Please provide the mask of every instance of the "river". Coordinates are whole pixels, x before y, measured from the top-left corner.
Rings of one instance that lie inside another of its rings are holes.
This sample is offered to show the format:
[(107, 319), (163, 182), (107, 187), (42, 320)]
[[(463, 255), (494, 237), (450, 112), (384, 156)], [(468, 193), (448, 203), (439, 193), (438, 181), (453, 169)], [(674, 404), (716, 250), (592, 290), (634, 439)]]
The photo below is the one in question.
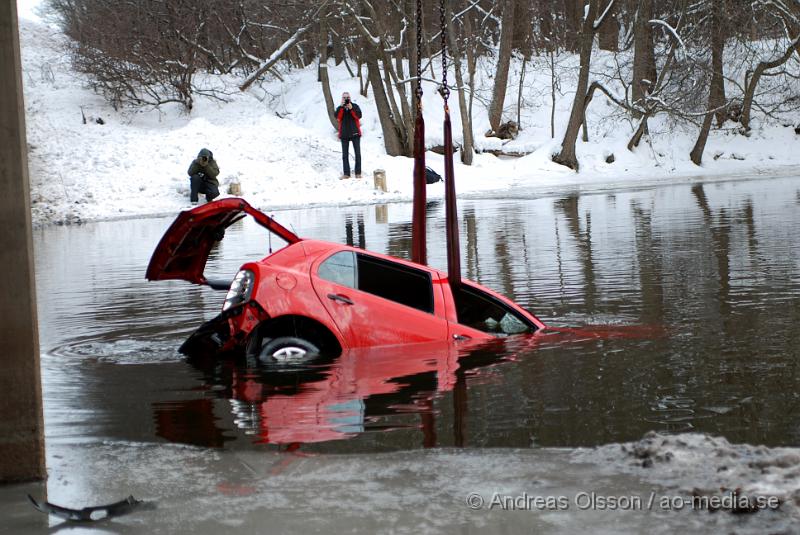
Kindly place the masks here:
[[(552, 326), (650, 326), (664, 331), (659, 335), (632, 339), (589, 339), (558, 343), (509, 345), (467, 356), (446, 386), (433, 367), (401, 377), (378, 377), (395, 387), (347, 393), (335, 390), (331, 377), (348, 363), (292, 375), (245, 370), (229, 363), (209, 369), (188, 364), (176, 349), (201, 322), (218, 314), (224, 293), (182, 282), (146, 282), (144, 273), (149, 257), (171, 219), (124, 220), (43, 229), (34, 234), (47, 441), (103, 440), (170, 441), (225, 448), (274, 448), (276, 442), (306, 442), (306, 449), (330, 452), (374, 452), (435, 446), (491, 447), (588, 446), (636, 440), (648, 431), (711, 433), (735, 442), (800, 446), (795, 414), (799, 404), (800, 308), (800, 181), (783, 179), (676, 185), (613, 193), (574, 194), (532, 199), (464, 200), (460, 204), (463, 275), (509, 296)], [(406, 203), (377, 206), (333, 207), (275, 212), (276, 219), (302, 236), (347, 243), (402, 257), (409, 257), (411, 207)], [(230, 278), (244, 261), (260, 258), (280, 243), (247, 219), (234, 225), (209, 261), (207, 275)], [(445, 268), (443, 204), (429, 203), (429, 263)], [(244, 380), (264, 391), (256, 397), (241, 396), (232, 383)], [(325, 411), (325, 418), (270, 418), (271, 409), (312, 416)], [(299, 385), (291, 392), (279, 391), (287, 382)]]

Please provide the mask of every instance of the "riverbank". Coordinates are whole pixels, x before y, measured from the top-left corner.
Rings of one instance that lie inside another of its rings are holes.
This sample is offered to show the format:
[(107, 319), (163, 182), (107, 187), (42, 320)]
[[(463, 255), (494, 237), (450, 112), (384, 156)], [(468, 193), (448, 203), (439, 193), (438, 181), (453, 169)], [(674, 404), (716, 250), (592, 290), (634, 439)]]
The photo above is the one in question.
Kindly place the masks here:
[[(363, 455), (341, 455), (207, 449), (188, 446), (106, 440), (47, 446), (49, 482), (0, 487), (0, 510), (7, 532), (26, 534), (69, 527), (70, 533), (96, 533), (98, 529), (119, 533), (215, 533), (233, 530), (239, 533), (262, 533), (267, 525), (272, 531), (314, 533), (347, 532), (439, 533), (491, 531), (509, 533), (671, 533), (684, 532), (791, 533), (798, 520), (797, 490), (800, 450), (793, 448), (762, 448), (730, 444), (723, 439), (697, 434), (666, 436), (652, 434), (637, 442), (590, 449), (443, 449)], [(26, 494), (72, 508), (113, 502), (131, 495), (148, 503), (126, 516), (91, 524), (77, 525), (39, 513), (28, 503)], [(746, 512), (725, 506), (734, 496), (747, 497), (755, 504), (760, 496), (765, 507)], [(723, 507), (709, 511), (716, 499)]]
[[(220, 164), (223, 193), (232, 181), (240, 182), (243, 196), (254, 205), (267, 210), (294, 207), (401, 202), (412, 200), (412, 158), (386, 156), (373, 100), (357, 98), (364, 112), (363, 129), (364, 179), (339, 180), (342, 148), (327, 118), (314, 67), (282, 73), (283, 81), (275, 79), (247, 93), (240, 93), (233, 82), (223, 89), (227, 103), (198, 97), (191, 116), (169, 106), (156, 110), (115, 110), (91, 90), (88, 79), (71, 69), (64, 34), (40, 22), (21, 20), (21, 32), (31, 184), (32, 218), (36, 226), (172, 214), (189, 207), (186, 168), (201, 147), (211, 148)], [(653, 120), (651, 142), (630, 153), (625, 147), (631, 126), (602, 117), (605, 105), (598, 105), (590, 112), (590, 143), (579, 143), (580, 173), (552, 163), (550, 155), (558, 150), (561, 132), (551, 139), (547, 106), (524, 108), (521, 135), (508, 143), (478, 135), (477, 149), (529, 153), (521, 158), (501, 158), (485, 152), (477, 155), (471, 167), (456, 162), (457, 191), (460, 197), (493, 197), (635, 187), (693, 180), (724, 180), (736, 176), (800, 175), (800, 152), (793, 124), (759, 124), (750, 137), (739, 135), (734, 128), (715, 130), (709, 139), (702, 168), (687, 160), (696, 131)], [(431, 87), (425, 96), (428, 147), (441, 143), (442, 104)], [(333, 89), (357, 94), (358, 80), (351, 78), (344, 66), (329, 66)], [(387, 172), (388, 193), (374, 190), (371, 172), (380, 168)], [(557, 105), (557, 125), (566, 122), (571, 98), (567, 91)], [(474, 130), (481, 133), (487, 126), (481, 102), (476, 100)], [(428, 151), (428, 164), (443, 175), (443, 156)], [(541, 89), (532, 74), (527, 100), (533, 102)], [(444, 197), (442, 182), (428, 187), (429, 198)], [(460, 136), (460, 120), (456, 112), (453, 125), (456, 141)]]

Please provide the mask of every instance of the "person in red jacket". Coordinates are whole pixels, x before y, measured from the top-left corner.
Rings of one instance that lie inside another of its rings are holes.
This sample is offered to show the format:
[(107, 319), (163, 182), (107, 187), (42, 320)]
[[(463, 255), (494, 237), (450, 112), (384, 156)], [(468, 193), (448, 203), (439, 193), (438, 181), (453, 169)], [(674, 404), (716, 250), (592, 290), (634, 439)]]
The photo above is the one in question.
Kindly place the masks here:
[(352, 143), (355, 156), (355, 174), (356, 178), (361, 178), (361, 155), (360, 146), (361, 130), (360, 121), (362, 114), (359, 106), (352, 101), (348, 92), (343, 92), (341, 104), (336, 108), (335, 113), (339, 126), (338, 131), (338, 136), (342, 144), (343, 174), (341, 179), (350, 179), (349, 148), (350, 141)]

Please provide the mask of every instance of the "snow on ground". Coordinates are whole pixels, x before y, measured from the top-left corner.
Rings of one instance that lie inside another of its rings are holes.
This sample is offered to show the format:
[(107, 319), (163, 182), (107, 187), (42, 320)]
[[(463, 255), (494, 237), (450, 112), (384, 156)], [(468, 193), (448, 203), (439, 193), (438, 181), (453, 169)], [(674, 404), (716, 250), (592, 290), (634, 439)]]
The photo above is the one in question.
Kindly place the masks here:
[[(708, 504), (701, 498), (715, 496), (722, 498), (736, 492), (741, 497), (739, 505), (746, 505), (742, 500), (746, 497), (750, 505), (756, 505), (760, 496), (766, 506), (768, 498), (773, 497), (773, 509), (780, 509), (800, 520), (800, 448), (773, 448), (743, 444), (732, 444), (724, 438), (695, 433), (689, 433), (671, 436), (650, 432), (638, 442), (623, 444), (609, 444), (590, 450), (577, 450), (573, 457), (575, 461), (598, 463), (609, 474), (629, 473), (634, 474), (651, 482), (672, 488), (683, 496), (697, 498), (697, 506)], [(746, 512), (733, 501), (734, 507), (720, 502), (719, 510), (732, 511), (740, 514)]]
[[(362, 147), (365, 179), (340, 181), (341, 147), (328, 121), (314, 67), (284, 74), (284, 82), (273, 80), (242, 94), (230, 79), (229, 102), (223, 103), (199, 97), (190, 116), (175, 107), (147, 111), (115, 110), (89, 88), (87, 78), (71, 70), (64, 34), (40, 21), (22, 19), (20, 24), (34, 224), (76, 222), (174, 213), (188, 207), (188, 165), (201, 147), (211, 148), (220, 165), (223, 194), (230, 179), (240, 180), (244, 197), (257, 206), (268, 208), (409, 201), (412, 197), (412, 159), (386, 156), (373, 99), (358, 96), (358, 80), (350, 78), (344, 66), (329, 68), (334, 96), (349, 89), (364, 111)], [(520, 137), (504, 146), (500, 140), (480, 135), (489, 128), (481, 99), (475, 99), (475, 130), (478, 148), (532, 152), (523, 158), (499, 158), (488, 153), (478, 154), (471, 168), (456, 162), (457, 194), (472, 197), (526, 193), (531, 194), (601, 186), (622, 187), (691, 177), (800, 174), (800, 153), (794, 128), (765, 124), (748, 139), (729, 130), (713, 132), (707, 146), (703, 167), (696, 167), (687, 159), (697, 132), (693, 129), (679, 130), (653, 120), (654, 144), (643, 144), (634, 154), (624, 148), (630, 135), (629, 124), (595, 119), (611, 110), (601, 96), (591, 106), (591, 142), (579, 144), (580, 174), (551, 162), (551, 154), (557, 151), (571, 104), (569, 91), (557, 103), (556, 138), (550, 138), (549, 105), (542, 93), (550, 75), (542, 74), (540, 80), (529, 72)], [(432, 85), (425, 92), (426, 127), (429, 147), (441, 143), (442, 106)], [(386, 169), (389, 193), (377, 192), (372, 185), (373, 169)], [(454, 137), (459, 140), (461, 128), (456, 95), (452, 99)], [(428, 164), (442, 174), (443, 157), (428, 152)], [(444, 196), (442, 183), (429, 187), (430, 198)], [(507, 104), (507, 117), (516, 115), (514, 102)], [(616, 162), (608, 165), (605, 156), (614, 153)], [(479, 69), (487, 80), (489, 67)]]
[[(226, 449), (218, 450), (171, 444), (92, 439), (80, 442), (53, 441), (47, 446), (49, 482), (0, 488), (0, 515), (13, 533), (39, 533), (48, 527), (48, 520), (26, 502), (25, 493), (71, 508), (111, 502), (131, 494), (150, 505), (106, 523), (68, 526), (70, 533), (122, 532), (127, 533), (216, 533), (233, 529), (239, 533), (263, 533), (265, 528), (280, 533), (508, 533), (754, 533), (797, 533), (797, 492), (800, 452), (795, 448), (772, 448), (732, 445), (721, 439), (695, 433), (670, 436), (650, 435), (635, 443), (610, 445), (590, 450), (547, 448), (515, 449), (443, 449), (343, 455)], [(755, 491), (782, 504), (745, 514), (724, 509), (709, 511), (702, 502), (692, 502), (692, 491), (697, 487), (721, 500), (727, 493), (717, 486)], [(50, 531), (67, 525), (51, 517)], [(654, 460), (650, 467), (642, 466), (642, 457)]]

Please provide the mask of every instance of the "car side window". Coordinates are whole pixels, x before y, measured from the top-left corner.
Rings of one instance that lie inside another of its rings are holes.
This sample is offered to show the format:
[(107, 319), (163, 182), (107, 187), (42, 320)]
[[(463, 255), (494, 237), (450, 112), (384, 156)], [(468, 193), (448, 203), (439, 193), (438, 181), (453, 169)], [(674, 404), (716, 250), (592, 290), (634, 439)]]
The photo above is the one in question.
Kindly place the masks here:
[(356, 288), (356, 266), (354, 253), (350, 251), (342, 251), (333, 255), (320, 264), (318, 271), (319, 278), (344, 286), (352, 288)]
[(492, 296), (475, 288), (466, 285), (462, 285), (452, 290), (456, 306), (458, 323), (491, 334), (502, 336), (534, 332), (536, 327), (514, 310)]
[(425, 271), (360, 253), (357, 255), (357, 271), (358, 289), (391, 301), (429, 313), (433, 313), (434, 309), (432, 281), (429, 273)]

